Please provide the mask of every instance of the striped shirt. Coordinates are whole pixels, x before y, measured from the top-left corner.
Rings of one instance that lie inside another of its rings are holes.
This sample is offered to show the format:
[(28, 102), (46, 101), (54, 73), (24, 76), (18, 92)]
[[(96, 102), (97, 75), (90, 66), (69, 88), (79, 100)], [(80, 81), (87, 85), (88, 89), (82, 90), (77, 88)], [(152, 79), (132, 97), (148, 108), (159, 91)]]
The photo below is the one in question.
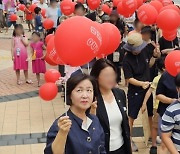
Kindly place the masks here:
[(171, 138), (174, 144), (178, 151), (180, 151), (180, 101), (176, 101), (170, 105), (166, 110), (162, 118), (161, 131), (166, 133), (168, 132), (172, 132), (172, 134)]

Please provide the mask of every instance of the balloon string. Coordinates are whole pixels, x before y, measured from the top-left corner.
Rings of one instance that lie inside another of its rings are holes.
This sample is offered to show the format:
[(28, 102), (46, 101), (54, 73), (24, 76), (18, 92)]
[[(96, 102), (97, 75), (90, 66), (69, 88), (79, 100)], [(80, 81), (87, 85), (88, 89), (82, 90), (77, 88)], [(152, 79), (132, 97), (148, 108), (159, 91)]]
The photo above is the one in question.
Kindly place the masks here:
[(88, 64), (88, 75), (90, 75), (90, 66), (88, 62), (87, 66)]
[(158, 43), (159, 42), (158, 31), (157, 27), (155, 27), (156, 35), (156, 43)]
[(80, 65), (80, 69), (82, 73), (83, 75), (84, 73), (84, 72), (82, 68), (81, 67)]
[(180, 48), (180, 34), (178, 30), (177, 34), (178, 32), (177, 37), (178, 35), (178, 44)]
[[(66, 108), (67, 104), (66, 106), (67, 100), (67, 81), (65, 81), (65, 98), (64, 107), (66, 111)], [(67, 115), (67, 110), (65, 113), (66, 117)]]

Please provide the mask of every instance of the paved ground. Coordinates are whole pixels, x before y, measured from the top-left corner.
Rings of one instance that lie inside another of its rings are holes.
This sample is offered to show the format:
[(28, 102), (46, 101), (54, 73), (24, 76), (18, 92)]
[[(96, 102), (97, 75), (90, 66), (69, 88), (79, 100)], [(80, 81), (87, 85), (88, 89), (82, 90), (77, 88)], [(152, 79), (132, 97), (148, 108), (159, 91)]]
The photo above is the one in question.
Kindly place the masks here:
[[(46, 102), (42, 100), (38, 97), (38, 90), (35, 77), (31, 70), (31, 64), (30, 67), (29, 76), (35, 83), (31, 85), (24, 84), (19, 87), (16, 83), (16, 78), (15, 73), (12, 68), (13, 64), (12, 63), (10, 51), (11, 47), (11, 39), (12, 30), (10, 30), (8, 35), (0, 34), (0, 154), (43, 154), (43, 150), (45, 146), (46, 134), (53, 121), (60, 115), (66, 111), (67, 109), (64, 108), (63, 100), (62, 100), (59, 92), (58, 96), (54, 100), (50, 102)], [(142, 122), (141, 117), (136, 121), (136, 128), (133, 134), (134, 138), (133, 138), (139, 149), (139, 154), (148, 154), (149, 148), (145, 146), (142, 129)], [(42, 75), (41, 80), (42, 84), (44, 81)], [(31, 33), (26, 33), (29, 38)], [(51, 66), (47, 66), (48, 68), (52, 68)], [(23, 74), (21, 75), (22, 79), (23, 79)]]
[[(0, 96), (13, 95), (11, 94), (23, 93), (38, 90), (35, 76), (32, 72), (31, 63), (29, 63), (29, 79), (30, 79), (35, 83), (31, 85), (29, 85), (25, 83), (24, 79), (24, 75), (22, 71), (21, 74), (21, 80), (24, 81), (23, 85), (17, 86), (16, 82), (16, 78), (15, 71), (13, 71), (13, 63), (11, 59), (11, 39), (7, 39), (11, 37), (10, 35), (12, 32), (12, 30), (9, 30), (9, 35), (5, 35), (4, 33), (0, 34), (0, 88)], [(53, 68), (57, 69), (57, 67), (54, 67), (47, 65), (47, 68)], [(41, 83), (43, 83), (44, 82), (43, 77), (43, 75), (41, 75)], [(30, 33), (29, 34), (28, 32), (27, 37), (30, 37)]]

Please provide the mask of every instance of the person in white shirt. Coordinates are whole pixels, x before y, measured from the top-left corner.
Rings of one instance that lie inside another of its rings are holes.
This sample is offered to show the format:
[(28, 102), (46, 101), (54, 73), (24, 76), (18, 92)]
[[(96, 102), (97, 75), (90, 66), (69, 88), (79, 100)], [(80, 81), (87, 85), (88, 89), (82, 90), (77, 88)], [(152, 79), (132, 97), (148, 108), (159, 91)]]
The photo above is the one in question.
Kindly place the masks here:
[(90, 112), (98, 117), (101, 124), (105, 133), (105, 146), (107, 154), (132, 154), (130, 140), (130, 133), (127, 115), (126, 112), (126, 96), (124, 91), (120, 89), (116, 88), (114, 88), (116, 84), (116, 80), (117, 76), (116, 71), (116, 67), (107, 59), (98, 59), (94, 64), (91, 71), (90, 75), (94, 77), (97, 81), (98, 89), (98, 94), (96, 98), (97, 102), (97, 104), (92, 105), (91, 108)]
[(43, 1), (45, 0), (40, 0), (38, 4), (36, 5), (42, 9), (47, 9), (48, 7), (48, 5)]
[(54, 24), (53, 28), (47, 31), (47, 35), (50, 34), (54, 33), (56, 29), (57, 25), (58, 16), (58, 12), (57, 1), (55, 0), (51, 0), (50, 3), (50, 5), (47, 9), (46, 13), (46, 17), (52, 20), (53, 20)]

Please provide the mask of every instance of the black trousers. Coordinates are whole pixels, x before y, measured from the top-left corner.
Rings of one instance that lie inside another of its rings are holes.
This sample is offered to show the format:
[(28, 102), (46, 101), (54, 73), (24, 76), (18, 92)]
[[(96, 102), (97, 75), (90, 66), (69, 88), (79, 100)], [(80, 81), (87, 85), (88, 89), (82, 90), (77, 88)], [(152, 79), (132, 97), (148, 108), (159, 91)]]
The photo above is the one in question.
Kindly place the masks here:
[(125, 146), (123, 145), (124, 146), (120, 146), (122, 147), (117, 150), (115, 151), (111, 151), (107, 154), (126, 154)]

